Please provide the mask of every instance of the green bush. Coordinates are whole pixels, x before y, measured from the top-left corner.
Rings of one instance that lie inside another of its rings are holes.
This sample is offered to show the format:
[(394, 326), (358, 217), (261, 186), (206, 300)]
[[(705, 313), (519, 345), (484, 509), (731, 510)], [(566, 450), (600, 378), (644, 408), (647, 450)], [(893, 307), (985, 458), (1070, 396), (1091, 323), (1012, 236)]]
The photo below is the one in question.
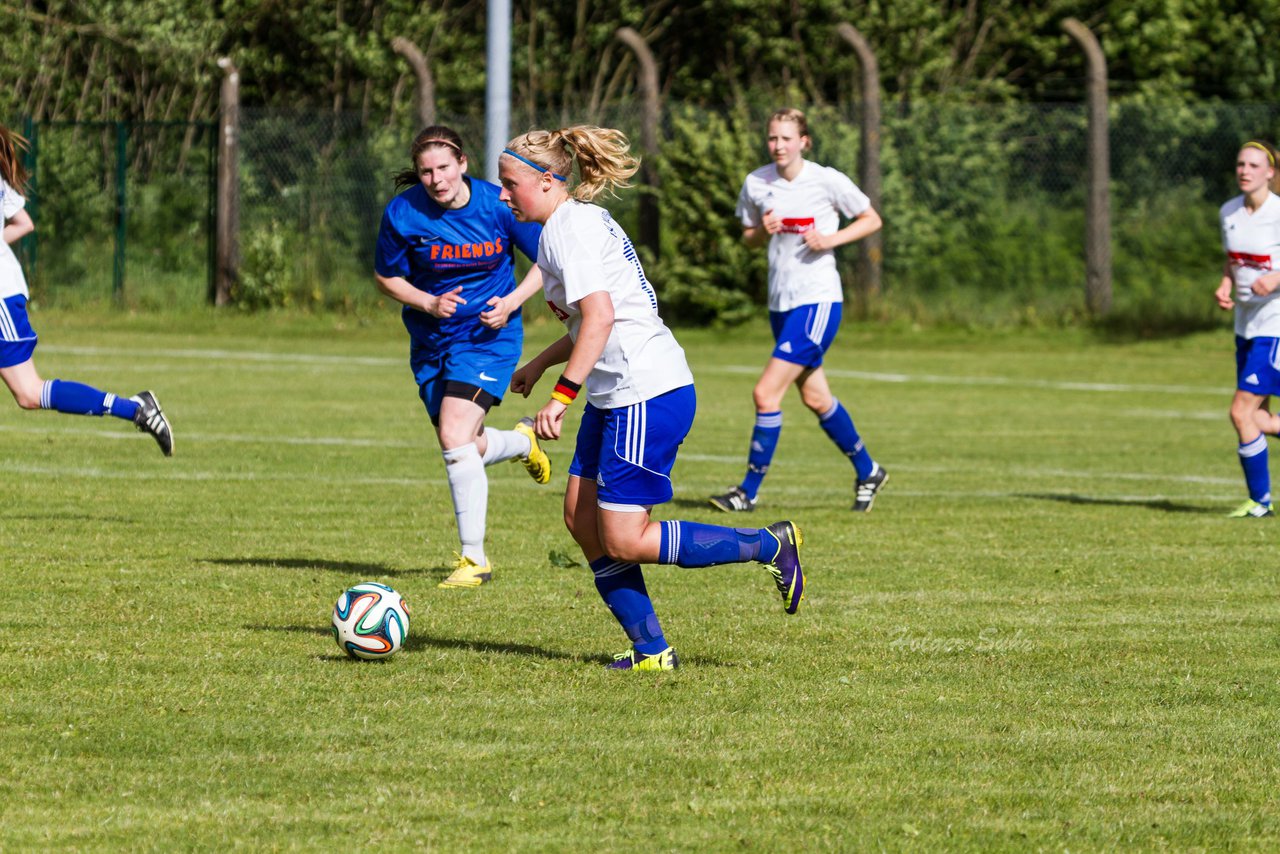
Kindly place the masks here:
[(240, 275), (231, 288), (230, 298), (233, 305), (247, 311), (286, 307), (292, 303), (290, 289), (290, 255), (285, 230), (278, 221), (272, 220), (267, 226), (254, 228), (244, 235)]
[(734, 325), (759, 314), (767, 292), (767, 266), (764, 252), (746, 247), (741, 240), (741, 227), (734, 214), (738, 192), (745, 175), (759, 164), (760, 132), (755, 122), (739, 113), (723, 115), (679, 107), (671, 113), (670, 131), (660, 159), (662, 244), (660, 261), (648, 266), (663, 306), (664, 317), (673, 322), (688, 325)]

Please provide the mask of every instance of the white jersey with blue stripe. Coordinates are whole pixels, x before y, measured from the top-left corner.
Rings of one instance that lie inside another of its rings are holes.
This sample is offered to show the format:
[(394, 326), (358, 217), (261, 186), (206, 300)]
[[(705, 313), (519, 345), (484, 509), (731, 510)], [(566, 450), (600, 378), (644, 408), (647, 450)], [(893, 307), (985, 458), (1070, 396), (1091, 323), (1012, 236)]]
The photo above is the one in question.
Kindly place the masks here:
[(769, 164), (749, 173), (741, 189), (735, 212), (744, 228), (757, 228), (762, 225), (764, 212), (771, 210), (781, 221), (781, 230), (771, 236), (768, 246), (769, 306), (770, 311), (787, 311), (803, 305), (839, 302), (843, 299), (841, 284), (833, 250), (812, 251), (804, 241), (804, 233), (814, 230), (821, 234), (831, 234), (840, 229), (840, 217), (854, 218), (871, 207), (869, 198), (841, 171), (804, 160), (800, 173), (790, 182), (779, 175), (776, 164)]
[(544, 225), (538, 249), (538, 264), (544, 276), (544, 292), (551, 310), (564, 322), (572, 339), (576, 341), (582, 322), (579, 300), (598, 291), (608, 292), (614, 308), (614, 324), (603, 353), (584, 385), (589, 403), (598, 408), (611, 409), (628, 406), (694, 383), (684, 352), (659, 315), (656, 295), (645, 275), (630, 239), (603, 207), (569, 199), (556, 210)]
[(1243, 195), (1234, 198), (1220, 207), (1220, 220), (1223, 245), (1235, 287), (1235, 334), (1244, 338), (1267, 337), (1280, 337), (1280, 288), (1265, 297), (1254, 294), (1251, 289), (1254, 282), (1264, 275), (1280, 268), (1280, 197), (1271, 192), (1262, 205), (1251, 213), (1245, 205)]
[[(27, 284), (18, 260), (11, 247), (0, 239), (0, 299), (18, 295), (29, 296)], [(0, 224), (6, 222), (24, 208), (26, 200), (0, 177)]]

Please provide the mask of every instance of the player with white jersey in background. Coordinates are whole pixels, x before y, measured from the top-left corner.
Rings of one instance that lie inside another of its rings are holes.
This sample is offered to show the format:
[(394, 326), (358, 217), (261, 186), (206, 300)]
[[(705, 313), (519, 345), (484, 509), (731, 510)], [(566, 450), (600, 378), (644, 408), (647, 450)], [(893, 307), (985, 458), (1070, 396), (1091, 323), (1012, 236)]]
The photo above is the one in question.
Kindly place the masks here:
[(438, 436), (462, 546), (451, 573), (438, 587), (468, 590), (490, 581), (494, 570), (485, 550), (488, 486), (486, 467), (505, 461), (521, 461), (536, 483), (546, 484), (551, 478), (550, 460), (539, 447), (529, 419), (523, 419), (507, 432), (485, 426), (488, 409), (499, 405), (522, 350), (523, 334), (520, 305), (542, 282), (536, 266), (524, 277), (528, 288), (516, 291), (514, 253), (516, 249), (535, 261), (540, 227), (516, 222), (491, 183), (469, 177), (460, 135), (444, 125), (422, 129), (409, 149), (412, 168), (396, 175), (397, 188), (407, 188), (387, 204), (379, 231), (374, 276), (381, 291), (402, 304), (402, 319), (410, 338), (410, 364), (421, 399)]
[(1280, 244), (1280, 196), (1271, 190), (1276, 177), (1276, 154), (1274, 148), (1265, 142), (1249, 141), (1237, 153), (1236, 176), (1242, 194), (1226, 202), (1220, 209), (1221, 236), (1226, 256), (1223, 273), (1214, 297), (1223, 310), (1234, 310), (1237, 386), (1230, 408), (1230, 417), (1239, 437), (1238, 453), (1250, 498), (1229, 515), (1241, 519), (1273, 516), (1266, 435), (1280, 435), (1280, 418), (1269, 411), (1270, 395), (1280, 393)]
[[(782, 109), (769, 117), (767, 141), (773, 162), (747, 175), (736, 204), (745, 243), (755, 248), (767, 244), (769, 312), (776, 347), (753, 391), (756, 416), (745, 475), (740, 485), (710, 499), (713, 506), (728, 512), (753, 510), (779, 440), (782, 426), (781, 402), (788, 386), (795, 384), (805, 405), (817, 416), (824, 431), (853, 464), (856, 474), (854, 511), (868, 512), (888, 477), (886, 470), (871, 458), (846, 408), (832, 395), (822, 364), (824, 355), (833, 342), (841, 321), (843, 294), (834, 252), (837, 247), (863, 238), (879, 230), (882, 221), (865, 194), (842, 172), (805, 160), (802, 153), (812, 147), (804, 114), (797, 109)], [(853, 220), (841, 229), (841, 217)]]
[(22, 194), (27, 176), (18, 154), (26, 148), (26, 140), (0, 124), (0, 222), (3, 226), (3, 238), (0, 242), (0, 378), (23, 410), (49, 409), (68, 414), (100, 416), (108, 415), (133, 423), (138, 430), (152, 436), (165, 456), (173, 456), (174, 444), (171, 426), (154, 394), (145, 390), (130, 398), (121, 397), (81, 383), (57, 379), (45, 381), (39, 376), (33, 357), (38, 338), (28, 318), (29, 291), (23, 272), (11, 245), (34, 230), (34, 224), (25, 209), (25, 199)]
[[(519, 221), (544, 225), (537, 255), (547, 301), (568, 332), (514, 373), (511, 389), (527, 396), (548, 367), (566, 363), (550, 398), (534, 418), (539, 438), (558, 439), (567, 409), (584, 390), (586, 399), (565, 495), (564, 519), (592, 569), (596, 588), (633, 645), (607, 666), (621, 670), (670, 670), (678, 666), (677, 656), (666, 640), (648, 594), (640, 563), (657, 563), (693, 568), (757, 560), (772, 573), (787, 613), (796, 613), (804, 594), (804, 577), (799, 558), (801, 532), (788, 520), (759, 529), (729, 528), (682, 521), (653, 522), (651, 508), (673, 498), (671, 475), (678, 449), (691, 429), (696, 408), (694, 382), (684, 352), (659, 315), (657, 299), (626, 234), (605, 209), (589, 202), (602, 192), (625, 186), (638, 167), (624, 135), (613, 129), (579, 126), (553, 131), (533, 131), (511, 140), (499, 161), (503, 197)], [(576, 164), (579, 179), (571, 191), (568, 185)]]

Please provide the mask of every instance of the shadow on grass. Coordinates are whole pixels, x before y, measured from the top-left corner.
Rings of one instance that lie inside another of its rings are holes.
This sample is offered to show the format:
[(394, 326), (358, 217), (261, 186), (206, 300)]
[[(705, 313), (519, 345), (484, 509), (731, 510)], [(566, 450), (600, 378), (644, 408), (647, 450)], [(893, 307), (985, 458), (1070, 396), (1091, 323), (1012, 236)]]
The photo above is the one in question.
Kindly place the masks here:
[(8, 514), (0, 515), (0, 519), (11, 520), (36, 521), (57, 521), (61, 522), (70, 521), (89, 521), (99, 523), (126, 524), (140, 524), (141, 520), (127, 517), (98, 515), (79, 513), (47, 513), (45, 514)]
[[(709, 494), (708, 497), (703, 499), (683, 498), (674, 498), (664, 506), (670, 506), (688, 510), (716, 511), (721, 512), (709, 502)], [(727, 512), (725, 516), (731, 516)]]
[(1124, 507), (1140, 507), (1169, 513), (1214, 514), (1220, 512), (1217, 508), (1212, 508), (1175, 502), (1165, 499), (1141, 499), (1105, 498), (1071, 494), (1027, 493), (1020, 493), (1015, 497), (1080, 505), (1100, 505)]
[[(553, 660), (584, 660), (582, 656), (552, 651), (536, 646), (526, 644), (425, 636), (411, 632), (404, 644), (402, 651), (410, 652), (423, 649), (455, 649), (485, 653), (496, 653)], [(319, 636), (332, 636), (332, 629), (327, 625), (284, 625), (250, 624), (243, 627), (247, 630), (253, 631), (309, 634)], [(318, 656), (323, 659), (345, 660), (350, 657), (340, 654)], [(612, 659), (600, 658), (601, 664)]]
[(252, 557), (250, 558), (202, 558), (201, 562), (229, 566), (258, 566), (308, 570), (321, 570), (366, 576), (380, 576), (395, 577), (433, 573), (440, 573), (444, 568), (402, 570), (389, 567), (383, 564), (313, 558)]
[(483, 653), (494, 653), (551, 660), (580, 661), (582, 657), (578, 655), (551, 650), (528, 644), (427, 636), (411, 633), (405, 643), (405, 650), (436, 649), (460, 650)]
[[(411, 633), (406, 640), (402, 651), (410, 653), (427, 649), (461, 650), (471, 652), (490, 653), (548, 660), (577, 662), (588, 665), (605, 665), (613, 661), (613, 657), (609, 655), (585, 655), (561, 652), (528, 644), (427, 636)], [(250, 631), (297, 633), (328, 637), (333, 633), (328, 626), (314, 625), (279, 625), (251, 624), (243, 627)], [(703, 666), (734, 667), (734, 664), (703, 656), (684, 662)], [(337, 652), (329, 654), (316, 656), (317, 660), (359, 663), (368, 663)]]

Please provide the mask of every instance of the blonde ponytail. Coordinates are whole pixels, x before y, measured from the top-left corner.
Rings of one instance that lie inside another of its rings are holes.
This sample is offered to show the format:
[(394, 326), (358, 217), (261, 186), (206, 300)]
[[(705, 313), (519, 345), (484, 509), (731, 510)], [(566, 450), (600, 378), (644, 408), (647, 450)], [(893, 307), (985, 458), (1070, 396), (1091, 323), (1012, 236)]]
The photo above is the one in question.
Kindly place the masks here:
[(536, 169), (543, 169), (556, 176), (570, 177), (576, 162), (579, 180), (569, 193), (578, 201), (591, 201), (606, 191), (616, 196), (615, 190), (631, 186), (628, 180), (639, 170), (639, 160), (630, 154), (630, 144), (623, 133), (615, 129), (583, 125), (551, 131), (535, 130), (511, 140), (506, 147)]

